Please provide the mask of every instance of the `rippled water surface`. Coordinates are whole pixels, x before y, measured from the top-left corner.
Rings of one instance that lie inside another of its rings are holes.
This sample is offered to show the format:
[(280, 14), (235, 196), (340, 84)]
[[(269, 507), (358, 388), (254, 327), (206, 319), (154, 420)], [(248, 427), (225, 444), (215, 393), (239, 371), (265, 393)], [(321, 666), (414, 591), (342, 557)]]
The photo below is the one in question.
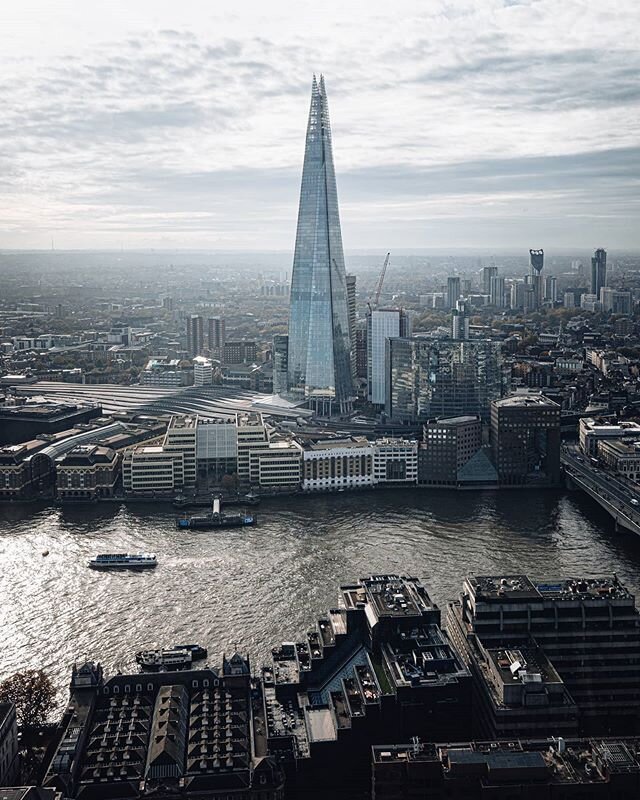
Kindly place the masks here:
[[(0, 507), (0, 678), (26, 666), (42, 666), (51, 672), (60, 686), (67, 683), (72, 662), (87, 657), (101, 660), (109, 672), (131, 666), (134, 652), (144, 646), (192, 641), (208, 645), (212, 663), (236, 646), (258, 660), (281, 640), (300, 637), (326, 608), (336, 605), (338, 585), (375, 572), (403, 572), (420, 576), (439, 605), (455, 597), (466, 574), (522, 571), (536, 577), (616, 572), (634, 592), (640, 590), (640, 539), (614, 533), (612, 520), (591, 500), (577, 493), (401, 491), (269, 500), (260, 506), (258, 527), (195, 533), (174, 529), (175, 511), (167, 506), (109, 504), (66, 508)], [(159, 567), (146, 572), (95, 572), (86, 566), (87, 559), (99, 552), (157, 552)]]

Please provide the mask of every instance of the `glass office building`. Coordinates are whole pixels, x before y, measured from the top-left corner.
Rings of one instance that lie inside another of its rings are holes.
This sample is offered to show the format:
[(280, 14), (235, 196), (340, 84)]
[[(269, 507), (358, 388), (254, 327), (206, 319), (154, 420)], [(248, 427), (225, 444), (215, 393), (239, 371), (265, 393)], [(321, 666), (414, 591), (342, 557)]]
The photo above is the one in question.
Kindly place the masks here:
[(350, 410), (354, 394), (351, 361), (352, 346), (349, 319), (347, 282), (342, 244), (328, 107), (323, 76), (317, 83), (314, 75), (303, 169), (290, 298), (288, 356), (288, 390), (293, 399), (303, 400), (320, 415), (344, 414)]
[(389, 418), (402, 423), (415, 423), (431, 418), (455, 417), (472, 414), (489, 421), (491, 411), (491, 402), (504, 396), (507, 386), (499, 343), (488, 340), (461, 341), (412, 338), (387, 339), (386, 364), (388, 376), (385, 410)]

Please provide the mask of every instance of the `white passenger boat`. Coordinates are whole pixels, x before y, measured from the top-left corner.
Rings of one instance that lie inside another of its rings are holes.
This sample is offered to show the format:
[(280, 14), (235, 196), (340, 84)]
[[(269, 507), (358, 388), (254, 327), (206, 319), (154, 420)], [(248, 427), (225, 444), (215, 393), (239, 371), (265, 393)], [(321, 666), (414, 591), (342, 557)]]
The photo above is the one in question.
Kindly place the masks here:
[(99, 554), (88, 562), (88, 566), (95, 569), (139, 568), (151, 568), (157, 566), (157, 559), (155, 554), (141, 553), (143, 554), (119, 554)]

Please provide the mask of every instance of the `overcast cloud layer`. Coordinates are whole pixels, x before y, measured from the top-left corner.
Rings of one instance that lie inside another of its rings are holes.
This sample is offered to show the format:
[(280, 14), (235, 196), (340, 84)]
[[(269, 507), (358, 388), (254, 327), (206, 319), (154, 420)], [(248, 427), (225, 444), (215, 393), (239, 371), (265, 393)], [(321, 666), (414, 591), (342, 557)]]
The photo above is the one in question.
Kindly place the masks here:
[(330, 106), (345, 246), (350, 247), (604, 247), (615, 249), (640, 247), (640, 81), (640, 4), (635, 0), (466, 0), (407, 2), (207, 2), (151, 0), (113, 0), (105, 5), (82, 0), (24, 0), (0, 4), (0, 248), (49, 246), (53, 237), (57, 248), (148, 247), (291, 249), (294, 240), (299, 184), (312, 72), (325, 73)]

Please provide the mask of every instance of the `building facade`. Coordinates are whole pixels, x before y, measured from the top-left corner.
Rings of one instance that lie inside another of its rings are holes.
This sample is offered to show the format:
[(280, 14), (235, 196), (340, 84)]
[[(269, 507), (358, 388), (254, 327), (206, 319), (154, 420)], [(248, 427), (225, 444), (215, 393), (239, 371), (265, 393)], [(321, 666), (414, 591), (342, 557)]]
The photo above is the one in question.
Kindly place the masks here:
[(456, 341), (455, 340), (415, 339), (388, 339), (386, 354), (386, 366), (389, 376), (387, 386), (386, 413), (391, 419), (408, 423), (424, 422), (431, 417), (446, 417), (478, 415), (487, 421), (490, 417), (491, 402), (503, 396), (506, 384), (500, 343), (487, 340)]
[(430, 421), (423, 425), (423, 442), (419, 450), (419, 483), (429, 485), (457, 485), (459, 481), (459, 472), (482, 447), (482, 422), (478, 416), (464, 416)]
[(530, 257), (529, 273), (527, 277), (527, 281), (529, 292), (529, 299), (524, 301), (528, 311), (538, 310), (542, 304), (544, 293), (544, 281), (542, 275), (544, 264), (544, 251), (541, 249), (532, 249), (529, 251)]
[(560, 405), (540, 395), (525, 393), (493, 402), (491, 406), (491, 442), (494, 461), (501, 485), (521, 485), (532, 484), (556, 486), (560, 481)]
[(210, 359), (203, 357), (195, 357), (193, 360), (193, 383), (195, 387), (210, 386), (213, 384), (213, 366)]
[(404, 484), (408, 485), (417, 483), (418, 469), (418, 441), (394, 438), (384, 438), (373, 441), (373, 481), (377, 484), (399, 485)]
[(183, 465), (184, 469), (183, 482), (185, 487), (195, 487), (197, 475), (196, 459), (198, 416), (180, 416), (176, 415), (171, 418), (163, 442), (163, 448), (166, 453), (180, 453), (183, 458)]
[(387, 384), (388, 376), (385, 358), (387, 340), (400, 337), (407, 337), (410, 333), (408, 315), (401, 309), (376, 309), (369, 309), (367, 316), (367, 356), (368, 398), (370, 403), (380, 407), (384, 405), (388, 388)]
[[(498, 660), (506, 664), (503, 681), (519, 687), (531, 681), (546, 696), (527, 705), (514, 701), (513, 715), (521, 736), (534, 734), (541, 722), (535, 708), (547, 708), (548, 720), (563, 718), (557, 706), (573, 703), (577, 708), (579, 729), (583, 732), (606, 734), (610, 732), (637, 733), (640, 720), (640, 617), (634, 597), (615, 575), (611, 577), (549, 579), (534, 581), (523, 575), (498, 575), (466, 578), (459, 601), (448, 604), (447, 629), (454, 643), (459, 647), (472, 671), (479, 699), (485, 684), (497, 682), (487, 674), (487, 653), (499, 651), (503, 654)], [(478, 705), (480, 734), (485, 735), (495, 729), (496, 717), (488, 703)], [(545, 687), (540, 684), (557, 682), (556, 674), (566, 688), (567, 696), (560, 704), (560, 687)], [(542, 674), (542, 680), (510, 679), (522, 670), (529, 674)], [(542, 651), (543, 659), (525, 651), (533, 647)], [(513, 659), (510, 654), (521, 649), (523, 658)], [(533, 708), (535, 712), (526, 716), (526, 708)], [(559, 693), (549, 698), (549, 691)]]
[(322, 441), (307, 445), (303, 452), (303, 479), (302, 486), (305, 491), (360, 488), (374, 485), (374, 470), (373, 466), (374, 454), (372, 446), (366, 439), (354, 437), (350, 439)]
[(598, 456), (604, 464), (622, 477), (635, 482), (640, 482), (640, 440), (613, 439), (600, 441), (598, 445)]
[[(11, 703), (2, 703), (0, 707), (0, 787), (7, 786), (11, 786), (18, 776), (19, 766), (19, 740), (15, 706)], [(0, 796), (4, 793), (0, 788)]]
[(97, 499), (101, 497), (110, 497), (114, 495), (120, 472), (120, 457), (116, 451), (110, 448), (93, 444), (75, 446), (72, 450), (55, 459), (56, 477), (56, 494), (61, 499)]
[(198, 419), (196, 435), (196, 457), (198, 482), (200, 486), (210, 486), (219, 485), (225, 475), (233, 476), (237, 473), (238, 463), (238, 442), (236, 416), (224, 418)]
[(182, 452), (166, 452), (161, 444), (156, 445), (139, 445), (126, 450), (123, 455), (122, 470), (123, 489), (127, 493), (143, 495), (170, 495), (184, 488), (184, 458)]
[(231, 341), (225, 341), (222, 350), (222, 359), (225, 364), (252, 364), (256, 362), (258, 354), (256, 341), (240, 340)]

